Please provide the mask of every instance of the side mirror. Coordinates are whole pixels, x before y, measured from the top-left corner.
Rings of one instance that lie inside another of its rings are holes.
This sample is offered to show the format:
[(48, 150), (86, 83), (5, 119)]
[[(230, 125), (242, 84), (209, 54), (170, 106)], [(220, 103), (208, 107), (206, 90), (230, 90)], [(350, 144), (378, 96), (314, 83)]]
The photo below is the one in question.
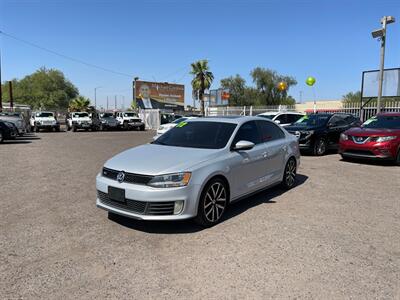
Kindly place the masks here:
[(277, 124), (280, 124), (281, 123), (280, 120), (275, 120), (273, 121)]
[(252, 149), (255, 145), (255, 144), (249, 141), (248, 141), (240, 140), (242, 141), (238, 141), (233, 148), (233, 150), (237, 151), (244, 150), (248, 150)]

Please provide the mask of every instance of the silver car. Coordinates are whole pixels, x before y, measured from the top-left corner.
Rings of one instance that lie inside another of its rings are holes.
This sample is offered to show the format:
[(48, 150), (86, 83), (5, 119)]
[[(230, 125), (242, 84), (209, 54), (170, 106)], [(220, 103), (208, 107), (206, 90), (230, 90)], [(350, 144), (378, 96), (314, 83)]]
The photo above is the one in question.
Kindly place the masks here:
[(151, 143), (130, 149), (118, 154), (106, 162), (101, 172), (96, 178), (97, 198), (97, 206), (114, 213), (133, 218), (145, 220), (176, 220), (194, 218), (200, 224), (207, 227), (219, 222), (230, 203), (245, 198), (249, 195), (277, 184), (289, 189), (295, 185), (297, 168), (300, 162), (299, 148), (297, 139), (272, 121), (256, 117), (221, 117), (219, 118), (199, 118), (182, 122)]

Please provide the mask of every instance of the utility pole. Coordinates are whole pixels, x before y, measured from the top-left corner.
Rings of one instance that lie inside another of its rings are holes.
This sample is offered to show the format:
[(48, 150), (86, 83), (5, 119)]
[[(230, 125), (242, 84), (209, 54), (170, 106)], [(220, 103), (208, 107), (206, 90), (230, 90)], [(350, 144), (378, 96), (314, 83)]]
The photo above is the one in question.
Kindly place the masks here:
[(109, 96), (107, 96), (107, 106), (106, 107), (108, 112), (109, 106)]
[(97, 86), (99, 87), (95, 87), (94, 90), (94, 96), (95, 100), (94, 98), (95, 101), (94, 106), (96, 110), (97, 104), (97, 89), (101, 88), (101, 86)]
[(377, 30), (372, 31), (372, 37), (380, 39), (381, 43), (380, 54), (380, 62), (379, 77), (378, 88), (377, 109), (377, 114), (379, 114), (381, 110), (381, 102), (383, 87), (382, 89), (384, 77), (384, 62), (385, 54), (386, 32), (386, 24), (390, 24), (395, 22), (395, 18), (392, 16), (384, 16), (381, 20), (382, 28)]
[(1, 78), (2, 73), (1, 60), (1, 48), (0, 51), (0, 112), (2, 112), (2, 107), (3, 109), (2, 102), (2, 76)]
[(134, 77), (133, 86), (132, 85), (133, 97), (133, 103), (136, 103), (136, 95), (135, 97), (136, 91), (136, 81), (140, 78), (138, 77)]
[(117, 110), (117, 95), (115, 95), (115, 100), (114, 98), (115, 102), (114, 105), (114, 109)]
[(299, 103), (302, 103), (302, 97), (303, 91), (299, 91)]
[(13, 110), (14, 104), (13, 97), (12, 82), (13, 81), (9, 81), (9, 92), (10, 102), (10, 106), (11, 110)]

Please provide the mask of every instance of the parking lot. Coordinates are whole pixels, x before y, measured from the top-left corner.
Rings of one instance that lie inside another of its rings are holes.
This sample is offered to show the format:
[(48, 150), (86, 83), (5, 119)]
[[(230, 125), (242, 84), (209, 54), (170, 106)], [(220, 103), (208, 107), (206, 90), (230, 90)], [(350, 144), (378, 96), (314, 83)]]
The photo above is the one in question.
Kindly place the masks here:
[(322, 157), (303, 156), (296, 187), (287, 192), (274, 188), (232, 205), (223, 222), (212, 228), (204, 230), (190, 221), (165, 223), (161, 222), (144, 222), (117, 217), (108, 218), (108, 213), (95, 207), (95, 177), (106, 160), (122, 150), (151, 141), (154, 131), (84, 132), (37, 133), (0, 145), (0, 228), (0, 298), (54, 298), (120, 298), (124, 299), (173, 298), (201, 298), (218, 299), (269, 298), (332, 299), (336, 298), (381, 299), (400, 299), (400, 168), (388, 164), (348, 162), (341, 161), (339, 155), (333, 153)]

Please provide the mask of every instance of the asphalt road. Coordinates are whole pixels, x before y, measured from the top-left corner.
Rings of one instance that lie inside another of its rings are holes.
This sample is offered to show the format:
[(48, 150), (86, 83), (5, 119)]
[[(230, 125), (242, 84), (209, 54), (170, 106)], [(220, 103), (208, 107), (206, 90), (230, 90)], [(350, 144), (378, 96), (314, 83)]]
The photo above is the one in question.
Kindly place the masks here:
[(299, 176), (299, 185), (287, 193), (277, 188), (264, 192), (233, 205), (222, 223), (210, 229), (203, 230), (189, 221), (168, 223), (147, 223), (118, 217), (109, 219), (107, 213), (95, 207), (95, 177), (107, 159), (124, 149), (151, 141), (152, 132), (62, 132), (58, 133), (43, 133), (0, 145), (0, 298), (47, 299), (90, 299), (99, 298), (148, 299), (152, 298), (265, 299), (269, 298), (286, 299), (334, 299), (343, 298), (366, 299), (400, 299), (400, 168), (385, 164), (365, 164), (342, 162), (337, 154), (320, 157), (303, 156)]

